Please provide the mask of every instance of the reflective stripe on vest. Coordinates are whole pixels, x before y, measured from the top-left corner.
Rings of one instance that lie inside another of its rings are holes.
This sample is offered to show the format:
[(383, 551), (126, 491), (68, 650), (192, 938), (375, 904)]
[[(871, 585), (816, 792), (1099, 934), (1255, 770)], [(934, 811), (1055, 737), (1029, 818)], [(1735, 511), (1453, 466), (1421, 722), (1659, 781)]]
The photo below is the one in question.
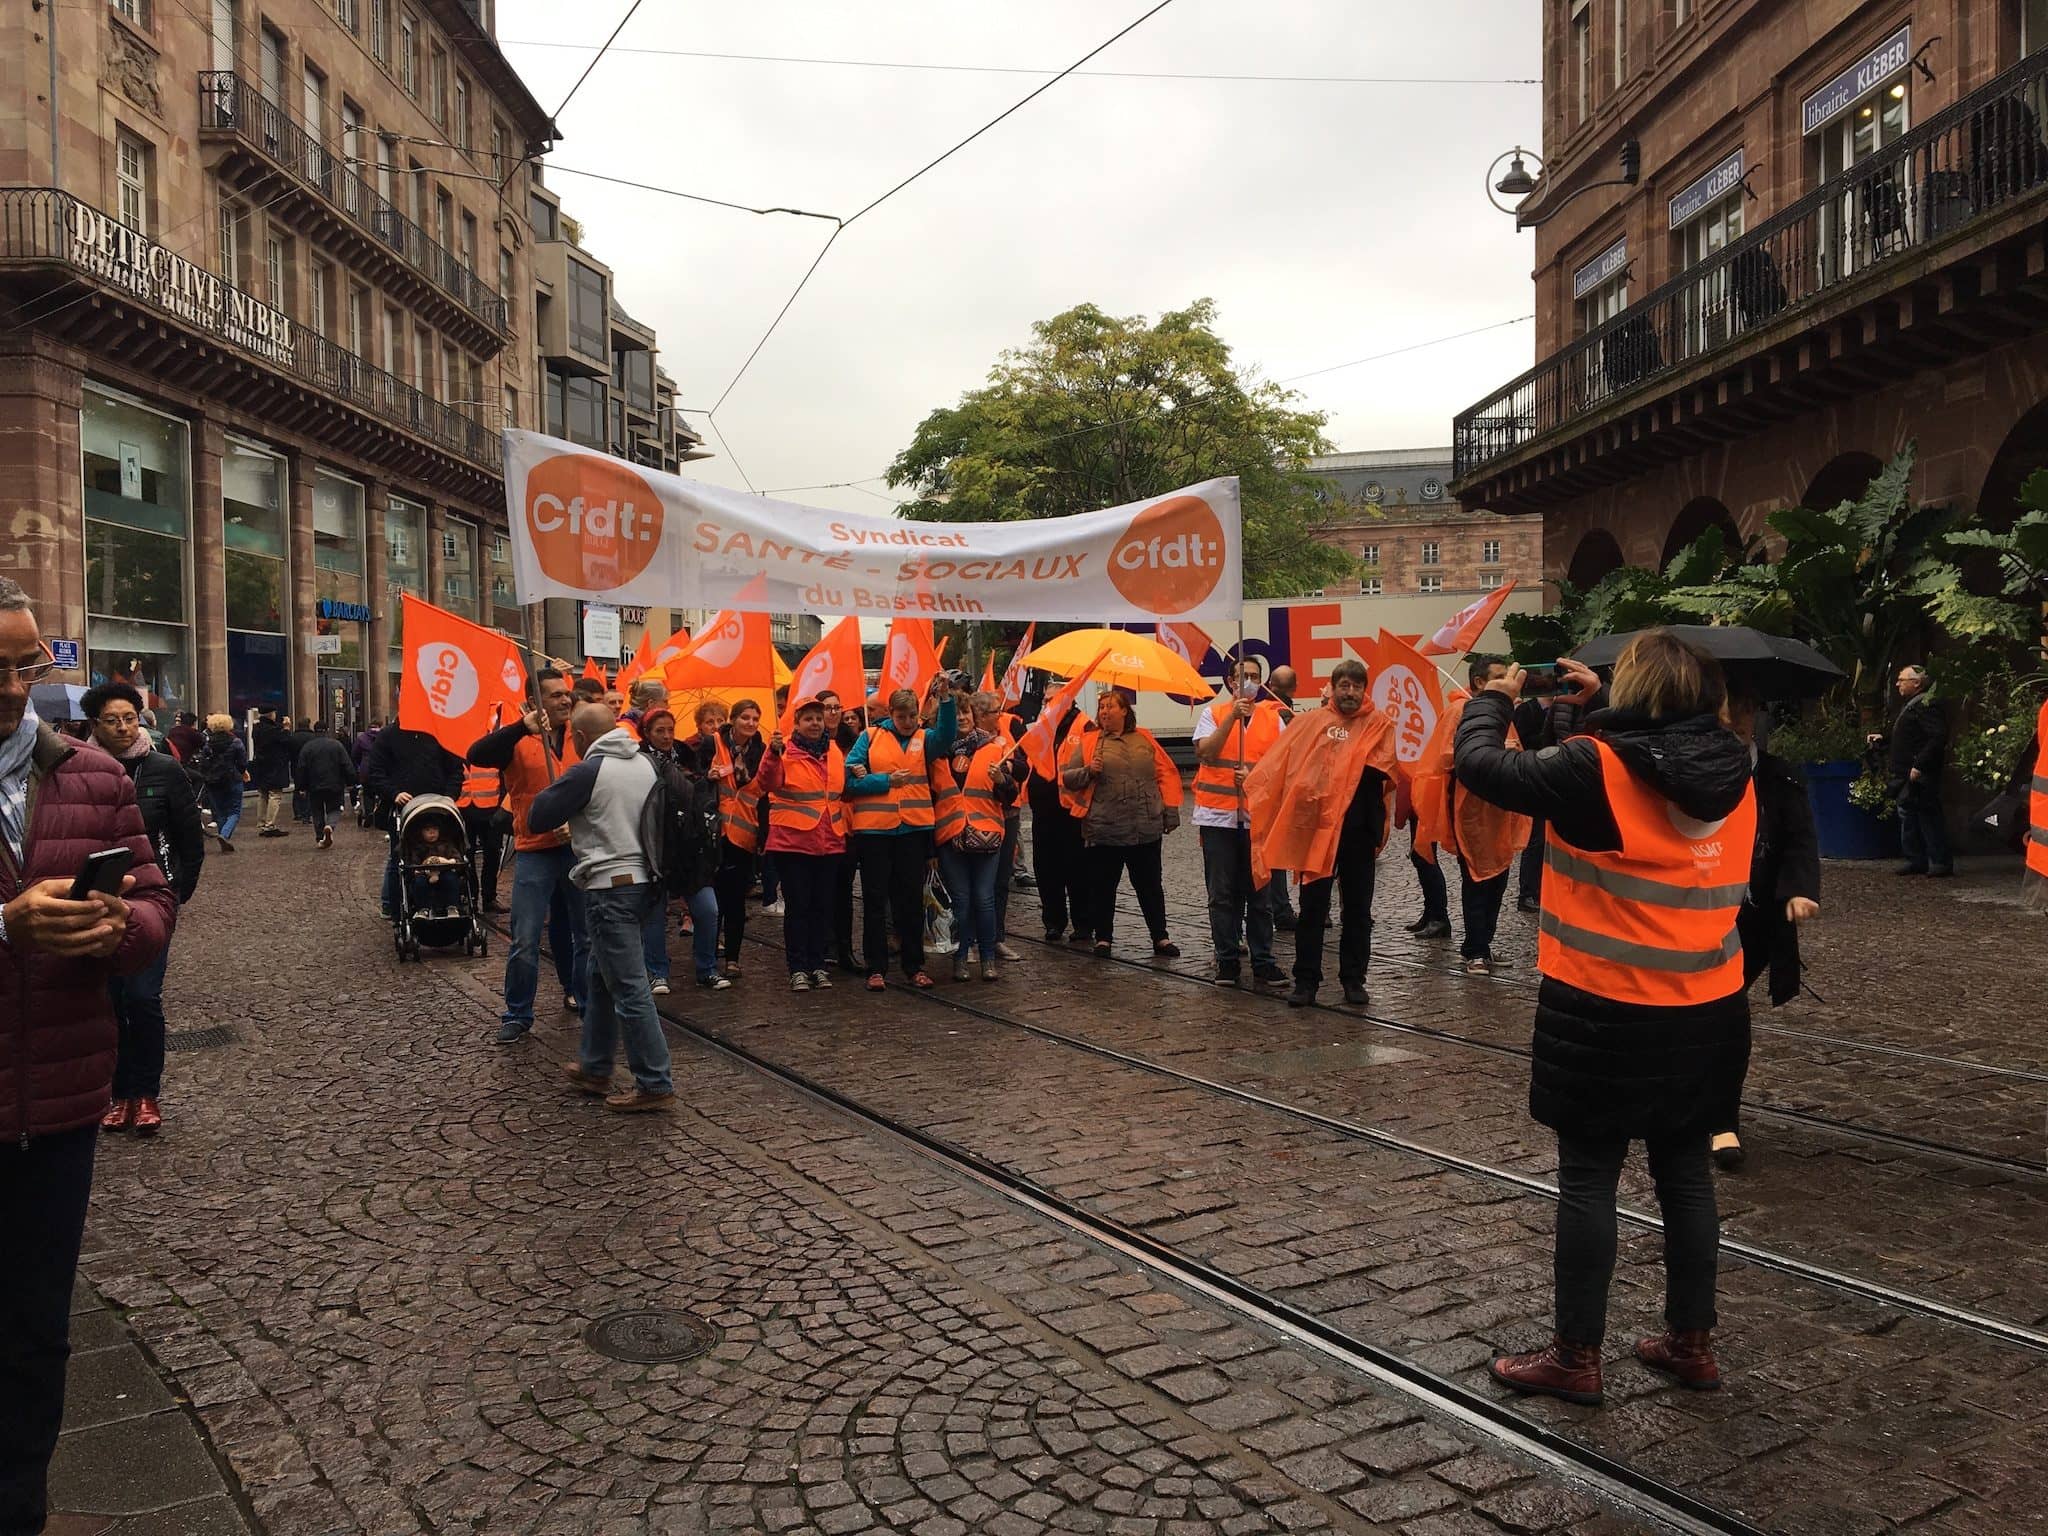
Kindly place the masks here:
[(715, 765), (728, 771), (718, 779), (720, 823), (723, 837), (736, 848), (749, 853), (758, 851), (760, 844), (760, 815), (761, 791), (753, 779), (743, 786), (737, 783), (737, 764), (723, 737), (714, 732)]
[(927, 829), (935, 827), (935, 811), (925, 757), (925, 731), (921, 727), (913, 732), (909, 746), (905, 747), (888, 727), (873, 726), (868, 729), (867, 771), (871, 774), (887, 774), (908, 770), (916, 775), (911, 782), (892, 786), (881, 793), (856, 796), (851, 803), (854, 832), (893, 832), (900, 828)]
[[(1217, 728), (1226, 740), (1216, 762), (1198, 761), (1192, 787), (1197, 808), (1232, 815), (1243, 815), (1243, 793), (1235, 778), (1240, 758), (1246, 771), (1255, 766), (1279, 740), (1281, 729), (1278, 709), (1269, 702), (1257, 706), (1248, 727), (1233, 718), (1228, 725)], [(1213, 702), (1209, 707), (1212, 712), (1217, 706)]]
[(783, 756), (783, 785), (768, 794), (768, 821), (771, 828), (779, 827), (801, 835), (813, 831), (827, 814), (833, 825), (843, 836), (847, 827), (846, 803), (843, 797), (846, 778), (845, 754), (833, 743), (824, 761), (791, 747)]
[(502, 774), (496, 769), (465, 765), (461, 792), (457, 802), (459, 806), (489, 811), (498, 809), (503, 799)]
[(1552, 826), (1548, 835), (1538, 960), (1542, 974), (1612, 1001), (1660, 1007), (1701, 1005), (1731, 996), (1742, 990), (1741, 944), (1735, 921), (1747, 889), (1757, 816), (1753, 785), (1730, 814), (1714, 825), (1686, 819), (1660, 793), (1636, 779), (1609, 746), (1596, 740), (1608, 804), (1622, 839), (1619, 851), (1595, 852), (1570, 846)]
[(952, 842), (969, 826), (999, 837), (1004, 833), (1004, 810), (993, 789), (994, 770), (1012, 750), (1008, 742), (998, 739), (986, 743), (973, 754), (964, 785), (955, 783), (949, 754), (932, 763), (932, 776), (937, 799), (935, 841), (942, 845)]
[(2037, 759), (2031, 781), (2029, 835), (2026, 846), (2026, 866), (2035, 874), (2048, 880), (2048, 702), (2044, 702), (2037, 721)]

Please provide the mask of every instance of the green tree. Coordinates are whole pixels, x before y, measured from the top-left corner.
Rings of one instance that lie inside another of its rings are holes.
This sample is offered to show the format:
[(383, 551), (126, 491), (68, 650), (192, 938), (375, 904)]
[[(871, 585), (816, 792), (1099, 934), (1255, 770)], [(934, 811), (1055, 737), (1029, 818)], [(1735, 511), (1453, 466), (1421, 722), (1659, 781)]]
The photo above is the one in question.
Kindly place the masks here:
[(1001, 354), (985, 386), (928, 415), (888, 471), (888, 484), (913, 490), (905, 516), (938, 521), (1021, 520), (1060, 516), (1136, 501), (1212, 477), (1236, 475), (1241, 482), (1246, 595), (1277, 598), (1311, 591), (1357, 570), (1349, 555), (1316, 540), (1311, 529), (1327, 516), (1305, 464), (1328, 448), (1322, 414), (1293, 408), (1294, 394), (1235, 369), (1228, 346), (1213, 328), (1216, 307), (1206, 298), (1148, 323), (1143, 316), (1114, 317), (1087, 303), (1034, 325), (1031, 345)]

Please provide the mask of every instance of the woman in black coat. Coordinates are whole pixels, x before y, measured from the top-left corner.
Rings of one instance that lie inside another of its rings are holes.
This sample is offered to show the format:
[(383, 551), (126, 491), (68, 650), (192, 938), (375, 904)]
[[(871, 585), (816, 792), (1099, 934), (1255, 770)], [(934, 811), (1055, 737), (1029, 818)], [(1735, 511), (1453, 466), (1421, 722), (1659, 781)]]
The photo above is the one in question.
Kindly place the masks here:
[[(1817, 831), (1803, 773), (1794, 765), (1761, 749), (1755, 740), (1760, 701), (1739, 692), (1730, 697), (1730, 728), (1751, 750), (1758, 809), (1757, 833), (1752, 858), (1749, 893), (1738, 914), (1746, 987), (1768, 971), (1768, 996), (1772, 1007), (1783, 1006), (1801, 991), (1801, 964), (1797, 926), (1818, 915), (1821, 875)], [(1739, 1110), (1742, 1081), (1739, 1077), (1731, 1084), (1711, 1142), (1715, 1162), (1726, 1170), (1741, 1167), (1745, 1155), (1739, 1140)]]
[(308, 798), (308, 809), (316, 828), (317, 846), (324, 849), (332, 846), (331, 819), (337, 815), (344, 801), (347, 790), (360, 781), (349, 744), (339, 733), (313, 732), (300, 749), (294, 768), (294, 783)]
[[(1570, 926), (1547, 881), (1542, 922), (1546, 940), (1532, 1051), (1531, 1114), (1557, 1133), (1559, 1201), (1556, 1247), (1556, 1332), (1549, 1349), (1494, 1361), (1493, 1377), (1515, 1390), (1598, 1404), (1607, 1297), (1617, 1250), (1616, 1189), (1631, 1139), (1644, 1139), (1665, 1227), (1666, 1334), (1638, 1342), (1637, 1359), (1699, 1390), (1720, 1384), (1709, 1335), (1714, 1326), (1718, 1225), (1707, 1140), (1731, 1081), (1739, 1082), (1748, 1050), (1748, 1001), (1737, 974), (1728, 993), (1665, 1007), (1596, 993), (1562, 979), (1558, 973), (1640, 976), (1640, 991), (1705, 991), (1672, 980), (1691, 972), (1696, 942), (1733, 944), (1733, 903), (1670, 899), (1715, 896), (1747, 878), (1750, 848), (1727, 848), (1715, 834), (1751, 804), (1749, 749), (1720, 723), (1726, 690), (1717, 664), (1663, 631), (1651, 631), (1632, 643), (1616, 664), (1611, 707), (1586, 717), (1586, 732), (1539, 752), (1509, 751), (1504, 743), (1525, 674), (1517, 667), (1470, 700), (1455, 736), (1455, 772), (1467, 791), (1510, 811), (1548, 820), (1547, 856), (1556, 885), (1598, 891), (1633, 923), (1616, 936)], [(1583, 857), (1659, 847), (1672, 827), (1693, 840), (1693, 865), (1670, 864), (1668, 883), (1591, 871)], [(1661, 831), (1634, 824), (1627, 840), (1608, 787), (1609, 766), (1655, 798)], [(1599, 689), (1598, 677), (1577, 662), (1563, 662), (1561, 679), (1588, 703)], [(1659, 912), (1672, 914), (1670, 951), (1628, 934), (1653, 932)], [(1727, 934), (1708, 938), (1724, 911)], [(1593, 967), (1574, 957), (1602, 955)]]

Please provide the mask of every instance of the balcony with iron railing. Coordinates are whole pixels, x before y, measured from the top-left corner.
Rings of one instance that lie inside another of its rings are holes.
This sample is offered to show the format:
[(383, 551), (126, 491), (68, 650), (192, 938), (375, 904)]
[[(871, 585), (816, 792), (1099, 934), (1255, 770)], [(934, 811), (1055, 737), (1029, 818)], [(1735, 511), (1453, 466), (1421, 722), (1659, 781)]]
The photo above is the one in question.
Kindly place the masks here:
[(510, 335), (507, 299), (493, 291), (469, 265), (386, 199), (351, 167), (362, 162), (335, 152), (305, 131), (284, 106), (269, 99), (249, 81), (230, 71), (203, 71), (198, 78), (201, 134), (230, 134), (262, 155), (267, 162), (319, 197), (372, 244), (421, 276), (434, 292), (444, 295), (501, 342)]
[(2048, 53), (2024, 61), (1626, 308), (1454, 418), (1454, 474), (1462, 491), (1513, 464), (1528, 462), (1665, 393), (1797, 336), (1836, 310), (1883, 296), (2038, 215), (2048, 198), (2048, 145), (2042, 137), (2043, 100), (2048, 93)]
[[(0, 267), (48, 267), (116, 293), (259, 362), (265, 368), (311, 387), (318, 396), (378, 419), (496, 476), (502, 469), (501, 437), (496, 428), (445, 404), (324, 337), (302, 327), (216, 275), (112, 224), (104, 214), (69, 194), (52, 188), (0, 188)], [(30, 316), (82, 324), (86, 313), (71, 304), (31, 308)], [(111, 230), (112, 241), (94, 237)]]

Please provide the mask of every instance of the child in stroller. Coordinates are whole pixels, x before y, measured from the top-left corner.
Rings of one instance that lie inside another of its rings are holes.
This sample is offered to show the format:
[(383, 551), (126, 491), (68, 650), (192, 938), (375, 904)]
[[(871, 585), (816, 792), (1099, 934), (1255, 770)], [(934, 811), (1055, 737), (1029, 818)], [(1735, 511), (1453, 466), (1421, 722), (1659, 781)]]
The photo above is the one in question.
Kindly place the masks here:
[(400, 901), (394, 921), (399, 958), (418, 958), (423, 947), (446, 948), (461, 944), (467, 953), (484, 954), (488, 947), (476, 896), (475, 875), (466, 844), (466, 830), (458, 806), (444, 795), (423, 795), (410, 799), (399, 814)]

